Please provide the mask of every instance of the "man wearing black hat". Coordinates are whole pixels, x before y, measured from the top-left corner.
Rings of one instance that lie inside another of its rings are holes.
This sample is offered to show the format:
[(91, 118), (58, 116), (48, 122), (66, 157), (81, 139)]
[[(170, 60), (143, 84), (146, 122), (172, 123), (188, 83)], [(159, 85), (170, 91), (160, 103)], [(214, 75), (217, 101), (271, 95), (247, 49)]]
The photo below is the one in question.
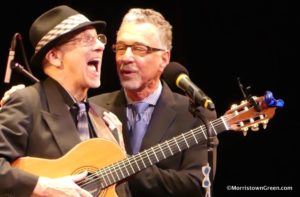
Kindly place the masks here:
[[(88, 18), (67, 6), (58, 6), (44, 13), (33, 22), (30, 31), (30, 39), (35, 49), (31, 62), (35, 69), (42, 69), (47, 78), (42, 81), (12, 94), (0, 111), (0, 196), (93, 196), (88, 192), (74, 183), (86, 178), (87, 173), (81, 173), (73, 176), (63, 173), (62, 178), (52, 178), (40, 177), (19, 168), (12, 167), (11, 163), (20, 157), (28, 156), (49, 159), (57, 159), (69, 152), (75, 145), (86, 139), (97, 137), (105, 138), (117, 143), (122, 147), (123, 142), (121, 133), (122, 125), (115, 115), (88, 102), (87, 95), (89, 88), (96, 88), (100, 86), (100, 75), (103, 51), (106, 43), (106, 37), (102, 34), (97, 34), (97, 31), (102, 33), (106, 25), (104, 21), (91, 22)], [(84, 124), (77, 118), (80, 105), (88, 109), (88, 114), (83, 110), (86, 118)], [(53, 175), (58, 173), (50, 170), (49, 175)], [(78, 133), (83, 129), (85, 133)], [(36, 168), (43, 167), (36, 164)], [(69, 166), (60, 166), (64, 169)], [(86, 158), (79, 158), (80, 161)]]

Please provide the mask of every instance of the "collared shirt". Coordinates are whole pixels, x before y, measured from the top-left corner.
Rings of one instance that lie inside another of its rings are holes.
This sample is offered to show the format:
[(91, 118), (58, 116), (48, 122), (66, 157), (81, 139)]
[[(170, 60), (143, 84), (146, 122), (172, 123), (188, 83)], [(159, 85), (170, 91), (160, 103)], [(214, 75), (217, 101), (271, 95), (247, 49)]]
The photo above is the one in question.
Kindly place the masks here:
[[(78, 110), (79, 110), (77, 105), (76, 102), (75, 98), (70, 95), (67, 90), (66, 90), (55, 80), (51, 78), (50, 79), (54, 81), (56, 86), (57, 86), (58, 90), (62, 96), (66, 105), (70, 112), (76, 126), (77, 128), (77, 122), (78, 122), (77, 118)], [(89, 115), (88, 114), (89, 128), (91, 138), (94, 137), (96, 137), (93, 126), (92, 125)], [(83, 102), (85, 102), (87, 111), (87, 113), (89, 108), (89, 104), (86, 98)]]
[[(154, 108), (161, 94), (162, 90), (162, 85), (160, 82), (157, 88), (154, 92), (144, 99), (138, 102), (145, 102), (149, 104), (149, 106), (142, 115), (142, 117), (146, 122), (148, 126), (154, 109)], [(134, 124), (134, 114), (133, 110), (132, 105), (134, 102), (128, 98), (125, 91), (125, 97), (126, 95), (128, 105), (127, 106), (126, 108), (127, 124), (128, 129), (130, 132)]]

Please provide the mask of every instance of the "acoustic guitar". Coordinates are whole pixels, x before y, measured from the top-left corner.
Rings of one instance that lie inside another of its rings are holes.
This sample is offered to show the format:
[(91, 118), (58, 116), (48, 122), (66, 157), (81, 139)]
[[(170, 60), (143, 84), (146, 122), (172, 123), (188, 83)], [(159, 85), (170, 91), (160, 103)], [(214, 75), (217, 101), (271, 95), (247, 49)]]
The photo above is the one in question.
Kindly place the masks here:
[[(81, 187), (90, 192), (93, 196), (104, 197), (116, 197), (115, 188), (116, 183), (124, 180), (134, 174), (156, 163), (203, 141), (207, 139), (206, 126), (202, 125), (193, 129), (136, 154), (128, 157), (127, 158), (117, 144), (107, 140), (96, 138), (85, 141), (77, 145), (65, 155), (58, 159), (46, 159), (30, 157), (22, 157), (13, 162), (12, 166), (32, 173), (39, 176), (44, 176), (53, 178), (58, 177), (77, 174), (86, 170), (90, 173), (85, 180), (77, 183)], [(248, 129), (258, 130), (261, 123), (265, 129), (268, 122), (274, 115), (277, 107), (275, 99), (268, 100), (267, 96), (262, 96), (254, 99), (257, 105), (255, 107), (248, 102), (243, 102), (239, 105), (234, 106), (221, 117), (209, 122), (212, 131), (212, 135), (215, 136), (222, 132), (227, 130), (247, 132)]]

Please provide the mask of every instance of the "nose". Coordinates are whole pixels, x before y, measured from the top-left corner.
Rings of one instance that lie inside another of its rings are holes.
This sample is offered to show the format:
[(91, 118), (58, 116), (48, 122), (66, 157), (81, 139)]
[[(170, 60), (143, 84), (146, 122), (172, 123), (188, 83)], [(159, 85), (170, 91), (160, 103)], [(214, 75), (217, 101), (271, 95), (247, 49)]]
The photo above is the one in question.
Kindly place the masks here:
[(122, 55), (125, 57), (130, 57), (134, 56), (134, 54), (131, 46), (127, 46), (127, 47), (124, 54)]
[(133, 52), (131, 47), (128, 46), (125, 51), (122, 55), (118, 55), (116, 56), (117, 60), (118, 61), (122, 61), (120, 62), (126, 63), (133, 62), (135, 60)]

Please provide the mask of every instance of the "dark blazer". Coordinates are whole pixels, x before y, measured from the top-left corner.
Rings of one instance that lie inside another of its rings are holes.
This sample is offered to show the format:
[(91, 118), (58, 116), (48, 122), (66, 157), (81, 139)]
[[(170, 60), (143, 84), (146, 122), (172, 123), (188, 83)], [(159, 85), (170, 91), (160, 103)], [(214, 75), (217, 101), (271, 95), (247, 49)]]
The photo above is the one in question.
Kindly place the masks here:
[[(195, 196), (199, 197), (204, 194), (201, 185), (202, 175), (201, 168), (207, 161), (207, 155), (206, 142), (196, 145), (180, 153), (166, 159), (138, 173), (129, 180), (130, 188), (133, 197), (149, 196), (154, 197), (165, 196)], [(198, 126), (203, 123), (199, 119), (192, 116), (188, 109), (189, 103), (189, 99), (182, 95), (172, 92), (166, 83), (163, 83), (163, 89), (153, 112), (149, 125), (142, 143), (141, 150), (148, 148)], [(113, 92), (100, 95), (90, 98), (92, 102), (105, 108), (116, 114), (123, 124), (123, 130), (124, 140), (127, 151), (131, 149), (127, 133), (126, 105), (127, 103), (123, 90)], [(206, 116), (211, 120), (216, 118), (216, 112), (205, 111)]]
[[(32, 192), (36, 184), (38, 177), (11, 167), (9, 163), (20, 157), (27, 156), (31, 156), (50, 159), (54, 158), (58, 158), (62, 156), (80, 142), (75, 123), (58, 89), (53, 80), (48, 79), (43, 82), (30, 86), (11, 94), (9, 99), (0, 111), (0, 196), (7, 194), (14, 196), (29, 196)], [(90, 111), (96, 112), (100, 117), (103, 109), (90, 103)]]

